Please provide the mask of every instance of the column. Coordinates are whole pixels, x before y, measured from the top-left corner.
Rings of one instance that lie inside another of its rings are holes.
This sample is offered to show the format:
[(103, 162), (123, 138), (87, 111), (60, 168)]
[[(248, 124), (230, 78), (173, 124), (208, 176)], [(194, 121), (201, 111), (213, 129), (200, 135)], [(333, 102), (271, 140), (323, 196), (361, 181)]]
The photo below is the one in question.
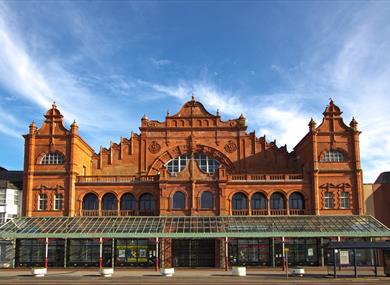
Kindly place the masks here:
[(48, 266), (48, 250), (49, 240), (47, 237), (45, 240), (45, 266), (44, 266), (47, 270)]
[(225, 271), (228, 271), (229, 269), (229, 265), (228, 261), (229, 263), (228, 256), (228, 237), (225, 237)]
[(285, 263), (285, 239), (286, 238), (282, 237), (282, 271), (286, 270), (285, 269), (286, 264)]
[(101, 238), (99, 238), (99, 269), (102, 270), (103, 264), (102, 256), (103, 254), (103, 239)]
[(159, 270), (159, 239), (157, 236), (155, 240), (156, 246), (156, 256), (155, 267), (155, 271), (158, 272)]

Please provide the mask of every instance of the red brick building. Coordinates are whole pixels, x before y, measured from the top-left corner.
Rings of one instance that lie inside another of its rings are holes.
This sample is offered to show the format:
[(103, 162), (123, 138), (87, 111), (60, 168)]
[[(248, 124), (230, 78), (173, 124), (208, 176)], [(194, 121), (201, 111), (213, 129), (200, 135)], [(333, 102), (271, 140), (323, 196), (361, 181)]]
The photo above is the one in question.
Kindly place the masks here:
[[(324, 112), (321, 125), (310, 119), (307, 133), (290, 153), (285, 146), (280, 147), (253, 132), (248, 133), (245, 116), (223, 122), (219, 114), (210, 114), (201, 103), (192, 98), (174, 115), (167, 114), (163, 123), (144, 116), (141, 120), (140, 134), (131, 133), (130, 138), (123, 138), (96, 153), (79, 135), (77, 122), (66, 128), (60, 111), (55, 104), (47, 112), (40, 128), (33, 122), (25, 136), (24, 187), (24, 217), (17, 228), (9, 224), (0, 235), (13, 238), (16, 242), (15, 265), (20, 266), (39, 264), (41, 257), (34, 256), (34, 250), (39, 253), (45, 244), (34, 237), (45, 237), (56, 256), (49, 256), (49, 266), (96, 266), (100, 249), (100, 264), (120, 266), (175, 266), (194, 267), (213, 266), (222, 267), (231, 264), (264, 265), (280, 265), (284, 246), (290, 246), (291, 264), (314, 265), (323, 264), (331, 257), (322, 250), (325, 240), (344, 237), (372, 237), (382, 235), (389, 230), (362, 216), (363, 212), (362, 177), (357, 123), (353, 118), (348, 127), (343, 121), (340, 108), (330, 101)], [(374, 224), (382, 229), (374, 233), (356, 226)], [(30, 228), (22, 233), (21, 228), (28, 224)], [(363, 254), (362, 264), (370, 259)]]

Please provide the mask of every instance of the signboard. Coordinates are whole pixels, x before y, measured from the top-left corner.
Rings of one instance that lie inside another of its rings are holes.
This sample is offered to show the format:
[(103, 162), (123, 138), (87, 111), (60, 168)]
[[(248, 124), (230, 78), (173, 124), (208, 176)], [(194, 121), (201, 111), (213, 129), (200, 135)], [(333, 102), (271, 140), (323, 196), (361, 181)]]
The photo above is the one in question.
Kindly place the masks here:
[(385, 250), (383, 251), (383, 255), (384, 263), (383, 261), (384, 267), (384, 274), (388, 276), (390, 276), (390, 250)]
[(340, 250), (340, 265), (348, 265), (349, 263), (349, 251), (345, 250)]
[(306, 255), (310, 256), (313, 256), (314, 255), (313, 248), (308, 248), (308, 254)]

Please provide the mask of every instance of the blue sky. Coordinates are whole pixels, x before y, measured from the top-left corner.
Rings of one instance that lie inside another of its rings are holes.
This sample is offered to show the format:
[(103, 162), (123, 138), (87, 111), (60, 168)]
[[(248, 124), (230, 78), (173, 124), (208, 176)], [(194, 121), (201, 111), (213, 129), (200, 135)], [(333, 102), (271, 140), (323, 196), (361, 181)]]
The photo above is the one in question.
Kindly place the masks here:
[(390, 30), (390, 3), (383, 1), (265, 1), (261, 2), (249, 1), (131, 1), (0, 1), (0, 165), (9, 169), (23, 169), (23, 140), (21, 135), (28, 132), (28, 126), (34, 119), (40, 126), (44, 113), (55, 99), (68, 125), (75, 119), (79, 125), (81, 134), (97, 152), (101, 144), (107, 148), (110, 141), (118, 141), (120, 136), (129, 137), (131, 131), (137, 132), (143, 113), (154, 119), (163, 120), (167, 110), (174, 114), (192, 94), (212, 113), (219, 109), (224, 119), (234, 118), (243, 113), (247, 116), (249, 131), (255, 130), (258, 136), (265, 134), (269, 140), (276, 139), (279, 146), (287, 144), (289, 151), (306, 134), (311, 116), (320, 124), (323, 111), (331, 96), (342, 109), (344, 119), (348, 124), (354, 115), (361, 131), (361, 152), (365, 182), (373, 182), (380, 172), (390, 170)]

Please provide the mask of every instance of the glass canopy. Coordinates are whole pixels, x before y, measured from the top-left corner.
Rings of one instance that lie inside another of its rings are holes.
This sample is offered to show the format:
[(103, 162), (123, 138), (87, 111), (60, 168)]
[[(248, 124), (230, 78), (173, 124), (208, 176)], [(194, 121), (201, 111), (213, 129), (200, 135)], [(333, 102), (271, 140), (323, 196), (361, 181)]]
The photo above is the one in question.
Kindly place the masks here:
[(19, 217), (9, 221), (0, 228), (0, 239), (19, 238), (95, 238), (99, 237), (108, 238), (149, 238), (156, 237), (179, 238), (238, 237), (260, 238), (265, 237), (332, 237), (336, 236), (351, 237), (390, 237), (389, 229), (371, 216), (344, 215), (342, 216), (208, 216), (189, 216), (175, 217), (171, 216), (147, 217)]

